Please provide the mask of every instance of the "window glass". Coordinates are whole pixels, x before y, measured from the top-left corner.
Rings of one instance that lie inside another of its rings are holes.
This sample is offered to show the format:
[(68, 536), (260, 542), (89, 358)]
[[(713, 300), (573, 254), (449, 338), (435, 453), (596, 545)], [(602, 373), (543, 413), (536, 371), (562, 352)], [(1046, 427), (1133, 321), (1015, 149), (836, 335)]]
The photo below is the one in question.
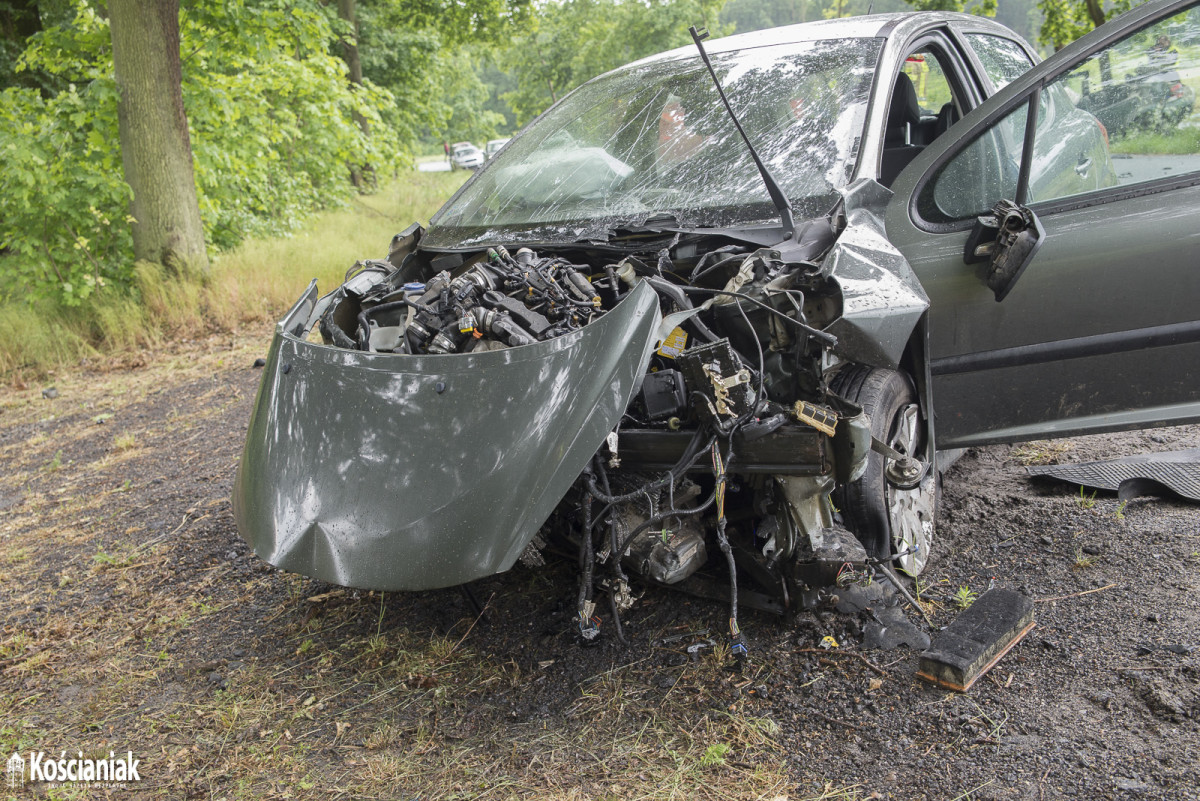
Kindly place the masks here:
[(1033, 66), (1031, 59), (1020, 45), (1011, 40), (984, 34), (967, 34), (967, 38), (979, 58), (985, 72), (997, 92)]
[[(719, 98), (708, 70), (694, 54), (635, 63), (584, 84), (531, 124), (435, 216), (424, 241), (429, 247), (460, 246), (472, 242), (574, 241), (608, 237), (614, 228), (638, 227), (653, 217), (673, 216), (680, 226), (724, 226), (768, 223), (779, 219), (759, 172)], [(711, 61), (733, 107), (763, 161), (771, 167), (799, 216), (822, 214), (849, 180), (856, 162), (881, 39), (829, 39), (716, 53)]]
[(1142, 29), (1094, 55), (1047, 87), (1047, 117), (1039, 119), (1030, 174), (1030, 202), (1073, 196), (1111, 186), (1137, 184), (1200, 170), (1200, 116), (1196, 112), (1196, 87), (1200, 85), (1200, 25), (1192, 13), (1184, 13)]
[(953, 102), (951, 90), (944, 68), (932, 51), (926, 48), (908, 55), (903, 69), (912, 81), (917, 95), (922, 118), (937, 116), (944, 105)]
[(946, 164), (924, 188), (918, 200), (918, 209), (922, 217), (933, 222), (946, 222), (970, 218), (986, 212), (1001, 198), (1012, 199), (1015, 195), (1029, 104), (1022, 104), (984, 132)]

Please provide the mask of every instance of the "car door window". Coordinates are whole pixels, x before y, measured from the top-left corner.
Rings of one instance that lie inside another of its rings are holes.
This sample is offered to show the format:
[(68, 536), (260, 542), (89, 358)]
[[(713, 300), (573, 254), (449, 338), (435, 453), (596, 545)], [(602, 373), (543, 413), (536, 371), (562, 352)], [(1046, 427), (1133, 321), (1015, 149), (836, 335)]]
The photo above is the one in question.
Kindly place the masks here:
[(1160, 21), (1114, 43), (1048, 85), (1049, 116), (1037, 126), (1030, 176), (1030, 202), (1036, 202), (1068, 197), (1111, 186), (1129, 186), (1200, 171), (1200, 116), (1195, 111), (1196, 87), (1200, 86), (1200, 24), (1187, 13)]
[(1029, 104), (1022, 103), (996, 124), (987, 129), (943, 167), (933, 179), (927, 183), (918, 198), (918, 213), (928, 222), (943, 223), (972, 218), (990, 209), (997, 199), (1015, 197)]
[(985, 73), (993, 86), (993, 92), (998, 91), (1033, 66), (1031, 58), (1020, 45), (1010, 39), (984, 34), (967, 34), (966, 37), (977, 55)]

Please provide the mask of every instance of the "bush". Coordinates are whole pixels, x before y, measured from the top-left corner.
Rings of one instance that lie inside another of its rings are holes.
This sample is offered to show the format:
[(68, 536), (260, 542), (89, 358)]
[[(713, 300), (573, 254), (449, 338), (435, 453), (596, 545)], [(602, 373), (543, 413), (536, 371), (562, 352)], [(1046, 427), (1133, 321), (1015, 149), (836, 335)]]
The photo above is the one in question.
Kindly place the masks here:
[[(218, 250), (231, 248), (250, 234), (293, 229), (311, 210), (345, 203), (354, 191), (349, 179), (352, 165), (389, 165), (407, 161), (407, 153), (376, 111), (394, 104), (391, 94), (370, 84), (351, 88), (343, 62), (331, 54), (340, 33), (333, 11), (314, 1), (257, 0), (252, 12), (242, 0), (188, 4), (180, 19), (184, 101), (189, 120), (198, 196), (207, 242)], [(114, 80), (107, 23), (86, 0), (76, 0), (73, 20), (32, 36), (19, 68), (46, 73), (59, 90), (6, 89), (0, 96), (0, 300), (47, 298), (67, 307), (79, 307), (104, 286), (138, 300), (141, 285), (133, 259), (127, 212), (131, 192), (122, 177), (117, 119), (118, 91)]]

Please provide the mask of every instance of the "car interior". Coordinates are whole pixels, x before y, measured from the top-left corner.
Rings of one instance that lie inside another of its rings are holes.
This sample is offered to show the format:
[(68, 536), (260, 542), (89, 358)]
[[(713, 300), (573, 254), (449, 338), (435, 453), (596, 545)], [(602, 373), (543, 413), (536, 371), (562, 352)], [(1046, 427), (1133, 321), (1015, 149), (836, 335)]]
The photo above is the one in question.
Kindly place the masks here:
[(961, 118), (962, 113), (952, 94), (941, 60), (927, 47), (907, 56), (905, 71), (898, 73), (894, 83), (885, 130), (884, 145), (880, 166), (880, 183), (890, 187), (900, 172), (929, 144), (944, 133)]

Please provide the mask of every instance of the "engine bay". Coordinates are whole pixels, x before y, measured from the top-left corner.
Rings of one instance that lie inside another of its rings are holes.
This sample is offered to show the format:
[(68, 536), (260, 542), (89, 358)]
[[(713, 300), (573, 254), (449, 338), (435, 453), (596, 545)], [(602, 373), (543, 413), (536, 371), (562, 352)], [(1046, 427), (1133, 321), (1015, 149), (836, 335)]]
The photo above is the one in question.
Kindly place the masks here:
[[(541, 549), (571, 550), (579, 563), (578, 624), (583, 640), (595, 638), (600, 630), (599, 599), (604, 594), (619, 637), (621, 614), (635, 602), (629, 572), (648, 582), (730, 599), (730, 632), (735, 653), (746, 650), (736, 619), (739, 603), (782, 614), (817, 601), (852, 583), (868, 583), (894, 559), (893, 542), (886, 532), (862, 530), (862, 521), (843, 520), (830, 494), (862, 477), (872, 448), (871, 423), (861, 406), (838, 392), (838, 375), (865, 369), (836, 355), (837, 337), (824, 330), (841, 317), (844, 299), (827, 255), (845, 221), (830, 217), (806, 224), (785, 251), (727, 238), (689, 234), (629, 236), (619, 246), (491, 247), (466, 253), (427, 253), (418, 247), (421, 231), (415, 227), (397, 236), (387, 260), (360, 262), (309, 319), (318, 321), (322, 344), (365, 353), (450, 358), (570, 338), (615, 310), (640, 282), (654, 290), (662, 325), (639, 381), (621, 417), (521, 555), (523, 563), (541, 565)], [(907, 567), (923, 565), (927, 540), (909, 545)], [(912, 489), (914, 454), (892, 452), (893, 459), (906, 459)]]

